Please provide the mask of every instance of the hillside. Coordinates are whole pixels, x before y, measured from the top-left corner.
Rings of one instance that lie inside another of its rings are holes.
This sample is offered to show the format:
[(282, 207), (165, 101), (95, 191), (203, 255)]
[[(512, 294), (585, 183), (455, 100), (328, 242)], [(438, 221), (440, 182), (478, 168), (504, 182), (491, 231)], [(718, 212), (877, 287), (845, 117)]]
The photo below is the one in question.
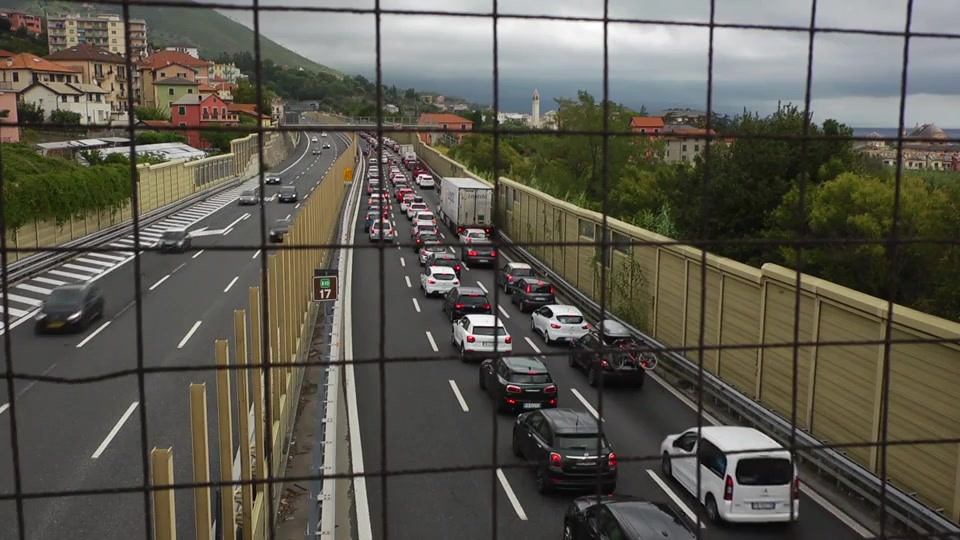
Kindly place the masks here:
[[(199, 48), (202, 56), (213, 59), (222, 52), (235, 53), (253, 50), (254, 38), (253, 31), (212, 9), (131, 5), (131, 17), (146, 19), (148, 29), (148, 38), (151, 43), (173, 44), (182, 42)], [(112, 5), (76, 4), (38, 0), (0, 0), (0, 8), (22, 9), (29, 12), (62, 13), (93, 11), (103, 13), (121, 13), (121, 7)], [(299, 67), (313, 71), (319, 71), (342, 75), (335, 70), (312, 61), (261, 35), (261, 53), (264, 59), (269, 59), (282, 66)]]

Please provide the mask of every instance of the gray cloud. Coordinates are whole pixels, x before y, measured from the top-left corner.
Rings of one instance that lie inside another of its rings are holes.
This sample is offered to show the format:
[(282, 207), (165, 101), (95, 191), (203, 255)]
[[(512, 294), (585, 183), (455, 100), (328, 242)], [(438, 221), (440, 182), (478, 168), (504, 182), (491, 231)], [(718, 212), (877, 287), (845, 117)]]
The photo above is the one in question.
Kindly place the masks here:
[[(386, 15), (380, 17), (381, 63), (385, 82), (434, 89), (479, 100), (493, 101), (493, 24), (489, 17)], [(630, 104), (661, 103), (703, 107), (706, 98), (709, 28), (632, 22), (607, 25), (608, 59), (611, 97)], [(520, 107), (535, 85), (555, 96), (579, 88), (602, 92), (604, 57), (604, 26), (601, 22), (533, 20), (503, 17), (498, 24), (498, 64), (504, 108)], [(889, 123), (891, 104), (899, 100), (904, 38), (897, 36), (873, 36), (821, 32), (815, 36), (812, 94), (816, 111), (836, 111), (843, 121), (872, 124)], [(769, 107), (778, 100), (802, 102), (805, 95), (809, 32), (717, 28), (713, 38), (713, 97), (717, 108)], [(264, 13), (260, 17), (261, 32), (307, 57), (339, 69), (372, 77), (376, 68), (376, 23), (374, 15), (290, 12)], [(939, 112), (932, 104), (956, 99), (960, 86), (960, 39), (928, 39), (912, 38), (908, 88), (913, 114), (939, 114), (938, 118), (907, 118), (960, 126), (960, 111), (956, 106)], [(820, 28), (904, 32), (907, 0), (819, 0), (815, 25)], [(716, 23), (809, 27), (810, 0), (717, 0)], [(710, 0), (610, 0), (610, 18), (707, 24), (710, 19)], [(555, 0), (549, 3), (526, 0), (500, 1), (499, 14), (602, 18), (603, 0)], [(956, 0), (927, 0), (914, 4), (912, 31), (952, 33), (956, 10)], [(381, 9), (489, 14), (493, 7), (491, 0), (381, 0)], [(373, 10), (373, 0), (263, 0), (262, 6), (318, 6)], [(250, 13), (230, 12), (231, 16), (249, 25)], [(856, 119), (842, 117), (846, 110)]]

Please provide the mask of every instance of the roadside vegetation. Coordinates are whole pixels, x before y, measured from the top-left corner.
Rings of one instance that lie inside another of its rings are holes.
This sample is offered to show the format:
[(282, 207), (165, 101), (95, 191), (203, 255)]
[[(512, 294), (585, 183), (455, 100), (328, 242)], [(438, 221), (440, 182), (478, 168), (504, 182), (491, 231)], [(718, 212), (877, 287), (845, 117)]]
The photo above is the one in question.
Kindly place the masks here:
[[(702, 239), (709, 240), (708, 251), (755, 266), (772, 261), (884, 299), (892, 296), (898, 303), (954, 320), (960, 318), (960, 246), (949, 243), (960, 236), (960, 173), (905, 171), (900, 191), (897, 237), (927, 240), (896, 244), (884, 243), (891, 231), (896, 190), (895, 171), (855, 151), (850, 140), (816, 140), (803, 145), (804, 113), (791, 105), (765, 117), (747, 113), (730, 119), (722, 131), (743, 135), (729, 144), (710, 144), (708, 165), (702, 156), (693, 163), (664, 164), (662, 143), (625, 134), (630, 118), (638, 113), (611, 102), (608, 126), (624, 131), (608, 139), (605, 155), (601, 136), (563, 134), (572, 131), (602, 131), (603, 105), (584, 91), (575, 99), (557, 100), (562, 131), (531, 135), (506, 133), (500, 136), (499, 161), (494, 164), (493, 136), (479, 133), (448, 149), (448, 155), (490, 179), (497, 173), (582, 207), (602, 211), (605, 191), (607, 211), (611, 216), (672, 238), (693, 244)], [(852, 136), (852, 129), (834, 120), (809, 124), (810, 135)], [(811, 245), (801, 246), (797, 239), (811, 239)], [(801, 183), (805, 190), (801, 205)]]

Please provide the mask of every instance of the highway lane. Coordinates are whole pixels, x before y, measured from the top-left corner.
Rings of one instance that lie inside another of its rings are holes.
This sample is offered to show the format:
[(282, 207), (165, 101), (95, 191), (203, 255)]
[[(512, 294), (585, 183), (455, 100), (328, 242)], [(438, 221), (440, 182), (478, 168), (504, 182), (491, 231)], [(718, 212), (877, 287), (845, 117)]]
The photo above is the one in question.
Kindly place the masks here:
[[(253, 249), (231, 252), (201, 251), (205, 245), (250, 245), (259, 242), (259, 208), (231, 206), (200, 225), (213, 229), (233, 228), (226, 236), (197, 237), (193, 253), (173, 255), (145, 254), (142, 260), (144, 359), (146, 366), (213, 364), (213, 339), (233, 337), (232, 310), (247, 307), (247, 288), (259, 282), (260, 255)], [(70, 386), (37, 383), (17, 398), (22, 466), (26, 490), (115, 487), (141, 484), (140, 417), (133, 403), (139, 400), (135, 376), (88, 385)], [(81, 336), (33, 338), (26, 324), (12, 333), (26, 358), (37, 355), (30, 347), (56, 351), (53, 374), (69, 377), (89, 376), (136, 366), (136, 320), (132, 302), (133, 264), (128, 264), (100, 280), (111, 304), (107, 327), (94, 326)], [(64, 498), (31, 502), (26, 506), (29, 538), (55, 538), (79, 530), (89, 538), (144, 537), (141, 495)], [(187, 389), (190, 382), (206, 382), (211, 415), (210, 438), (214, 462), (210, 473), (216, 478), (215, 375), (211, 372), (156, 374), (146, 378), (148, 446), (175, 446), (175, 477), (178, 482), (191, 482)], [(302, 196), (318, 183), (336, 156), (329, 150), (317, 159), (308, 155), (284, 175), (285, 183), (296, 181)], [(190, 492), (178, 493), (179, 530), (189, 537), (193, 529)], [(295, 211), (295, 205), (266, 202), (267, 224)], [(2, 445), (4, 491), (12, 491), (8, 445)], [(13, 517), (9, 503), (2, 513), (4, 523), (15, 523)], [(342, 140), (336, 145), (342, 153), (346, 145)], [(268, 198), (277, 188), (267, 187)]]
[[(487, 397), (479, 390), (477, 364), (464, 364), (455, 358), (444, 361), (386, 365), (385, 387), (381, 387), (377, 365), (356, 366), (358, 400), (365, 469), (370, 472), (381, 471), (380, 394), (383, 389), (385, 399), (387, 468), (492, 465), (494, 429), (499, 439), (496, 445), (497, 463), (520, 464), (508, 449), (513, 417), (495, 415)], [(502, 482), (488, 471), (388, 478), (386, 482), (387, 506), (385, 518), (391, 539), (460, 538), (491, 538), (492, 494), (496, 487), (498, 532), (500, 538), (555, 538), (560, 536), (563, 512), (574, 495), (542, 496), (536, 492), (532, 472), (522, 469), (504, 469)], [(621, 463), (618, 491), (672, 504), (691, 517), (701, 509), (674, 484), (661, 478), (657, 456), (662, 438), (696, 425), (696, 414), (664, 388), (651, 381), (641, 390), (605, 388), (603, 411), (606, 434), (620, 457), (647, 456), (649, 461)], [(384, 346), (387, 356), (438, 357), (455, 354), (449, 343), (450, 323), (441, 311), (438, 300), (423, 298), (417, 287), (420, 266), (411, 248), (384, 250), (384, 284), (386, 319)], [(379, 280), (378, 251), (356, 249), (353, 274), (355, 302), (353, 328), (368, 337), (355, 341), (355, 358), (377, 358), (380, 341), (377, 335)], [(563, 349), (547, 346), (529, 330), (529, 315), (520, 313), (505, 296), (494, 294), (494, 275), (491, 269), (470, 268), (463, 273), (462, 284), (486, 287), (492, 303), (503, 308), (502, 318), (513, 338), (515, 354), (563, 353)], [(598, 408), (597, 390), (588, 386), (582, 373), (569, 367), (564, 356), (544, 357), (559, 387), (559, 405), (595, 413)], [(801, 506), (801, 520), (789, 534), (794, 539), (852, 539), (860, 536), (804, 493)], [(785, 532), (781, 526), (719, 527), (708, 523), (703, 529), (704, 538), (730, 540), (737, 538), (766, 539), (782, 538)], [(382, 537), (384, 515), (382, 502), (383, 484), (376, 478), (367, 482), (375, 537)], [(409, 221), (396, 209), (400, 238), (409, 238)], [(431, 190), (421, 190), (432, 209), (436, 209), (436, 197)], [(421, 519), (425, 502), (436, 519)], [(368, 242), (359, 223), (356, 243)], [(452, 389), (454, 383), (463, 399), (462, 405)], [(454, 237), (445, 229), (446, 242)]]

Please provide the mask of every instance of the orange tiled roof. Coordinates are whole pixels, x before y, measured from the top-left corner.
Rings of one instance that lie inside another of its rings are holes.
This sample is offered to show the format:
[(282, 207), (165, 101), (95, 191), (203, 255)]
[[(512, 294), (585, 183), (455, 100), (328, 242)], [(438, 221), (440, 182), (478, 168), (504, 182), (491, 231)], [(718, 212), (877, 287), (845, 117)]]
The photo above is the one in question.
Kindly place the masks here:
[[(257, 106), (255, 104), (237, 103), (232, 103), (228, 105), (228, 111), (233, 112), (245, 114), (252, 116), (258, 116)], [(261, 114), (260, 116), (263, 120), (263, 118), (270, 118), (270, 116), (265, 114)]]
[(23, 69), (36, 71), (66, 73), (77, 73), (78, 70), (55, 63), (30, 53), (17, 53), (4, 61), (0, 61), (0, 69), (18, 70)]
[(0, 49), (0, 58), (8, 58), (14, 56), (16, 53), (11, 52), (6, 50)]
[(664, 120), (660, 117), (654, 117), (646, 116), (648, 117), (636, 116), (631, 119), (630, 126), (631, 128), (640, 129), (638, 128), (647, 129), (660, 129), (664, 128)]
[(198, 87), (198, 91), (201, 92), (215, 92), (218, 90), (217, 89), (209, 85), (204, 83), (200, 83)]
[(156, 52), (146, 57), (140, 62), (141, 68), (152, 69), (172, 64), (178, 64), (189, 67), (201, 67), (210, 66), (212, 62), (205, 60), (195, 58), (188, 54), (177, 51), (169, 51), (165, 50)]
[(468, 124), (472, 125), (473, 121), (454, 114), (446, 113), (422, 113), (418, 121), (421, 124)]

